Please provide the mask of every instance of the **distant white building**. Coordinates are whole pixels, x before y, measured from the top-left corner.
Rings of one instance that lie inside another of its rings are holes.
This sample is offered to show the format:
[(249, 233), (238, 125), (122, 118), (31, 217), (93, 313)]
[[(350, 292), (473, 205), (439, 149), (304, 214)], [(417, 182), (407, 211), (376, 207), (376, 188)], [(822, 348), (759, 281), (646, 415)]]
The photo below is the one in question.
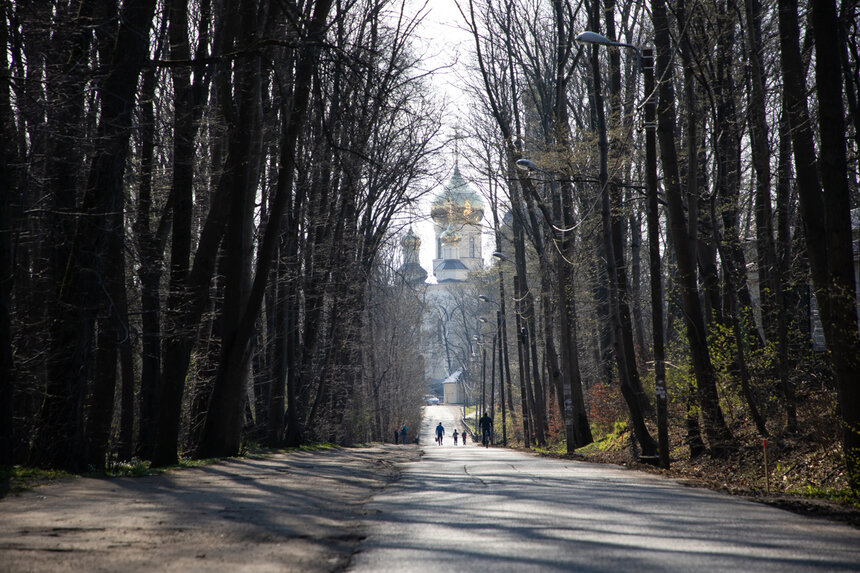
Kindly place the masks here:
[(443, 385), (444, 402), (452, 404), (460, 404), (464, 402), (464, 391), (462, 382), (460, 378), (463, 373), (463, 369), (459, 369), (444, 380)]

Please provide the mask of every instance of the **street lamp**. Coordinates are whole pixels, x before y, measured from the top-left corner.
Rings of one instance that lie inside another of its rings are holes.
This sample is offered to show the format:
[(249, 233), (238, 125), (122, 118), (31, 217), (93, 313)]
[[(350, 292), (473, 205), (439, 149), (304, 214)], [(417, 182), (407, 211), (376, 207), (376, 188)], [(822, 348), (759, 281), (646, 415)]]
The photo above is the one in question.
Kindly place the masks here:
[(665, 361), (663, 315), (663, 300), (659, 246), (659, 224), (657, 182), (656, 137), (656, 105), (654, 81), (654, 57), (652, 48), (646, 48), (641, 51), (634, 45), (610, 40), (604, 36), (592, 31), (584, 31), (576, 37), (577, 42), (633, 49), (636, 53), (638, 71), (643, 74), (645, 98), (644, 106), (646, 145), (646, 179), (647, 197), (646, 210), (649, 246), (649, 260), (651, 288), (652, 321), (655, 373), (655, 391), (657, 402), (659, 457), (659, 465), (664, 468), (669, 468), (666, 394), (665, 379)]
[(624, 47), (634, 50), (637, 56), (637, 65), (640, 72), (643, 70), (643, 55), (637, 46), (621, 42), (613, 41), (598, 33), (591, 31), (585, 31), (578, 35), (575, 39), (577, 42), (584, 43), (588, 43), (613, 47)]

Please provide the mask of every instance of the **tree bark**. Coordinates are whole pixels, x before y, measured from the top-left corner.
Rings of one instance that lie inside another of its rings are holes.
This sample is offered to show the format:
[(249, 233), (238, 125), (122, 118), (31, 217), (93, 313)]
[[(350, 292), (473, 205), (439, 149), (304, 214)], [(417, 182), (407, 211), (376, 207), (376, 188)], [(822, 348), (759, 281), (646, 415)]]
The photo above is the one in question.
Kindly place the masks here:
[(697, 390), (705, 433), (712, 453), (719, 455), (726, 454), (733, 443), (733, 438), (725, 423), (717, 395), (715, 373), (710, 357), (703, 315), (696, 282), (695, 261), (689, 245), (674, 136), (676, 116), (671, 68), (671, 48), (668, 19), (664, 0), (652, 0), (651, 4), (655, 30), (655, 44), (657, 52), (657, 76), (663, 78), (659, 86), (658, 123), (658, 137), (664, 174), (669, 216), (669, 224), (675, 249), (687, 331), (697, 385)]
[(746, 28), (746, 44), (750, 78), (749, 103), (749, 113), (752, 160), (756, 175), (755, 194), (755, 222), (762, 323), (766, 338), (772, 341), (776, 339), (778, 330), (785, 327), (779, 324), (779, 313), (777, 307), (777, 295), (782, 291), (776, 267), (776, 254), (774, 240), (773, 216), (771, 204), (771, 181), (769, 129), (766, 112), (765, 72), (762, 60), (762, 35), (761, 28), (762, 8), (759, 0), (744, 0)]
[[(824, 0), (813, 0), (811, 4), (815, 49), (815, 75), (819, 105), (819, 131), (821, 140), (820, 169), (823, 198), (816, 189), (800, 188), (800, 197), (805, 221), (809, 203), (820, 199), (823, 203), (826, 229), (824, 247), (826, 251), (827, 283), (818, 287), (829, 300), (822, 314), (825, 333), (838, 384), (840, 408), (842, 416), (843, 452), (847, 468), (849, 486), (855, 493), (860, 491), (860, 381), (857, 375), (860, 370), (860, 333), (858, 329), (856, 287), (853, 264), (852, 235), (850, 216), (851, 204), (845, 138), (845, 124), (839, 38), (834, 32), (838, 27), (835, 3)], [(807, 235), (808, 241), (819, 236)], [(781, 1), (780, 19), (783, 14)]]
[[(565, 231), (557, 238), (558, 244), (555, 250), (556, 284), (560, 323), (563, 380), (560, 404), (564, 417), (567, 450), (570, 454), (577, 448), (585, 446), (593, 441), (585, 407), (578, 353), (578, 338), (573, 276), (568, 258), (573, 256), (575, 245), (574, 231)], [(571, 49), (571, 33), (565, 24), (566, 16), (561, 0), (554, 0), (553, 5), (556, 27), (557, 55), (555, 75), (555, 113), (557, 146), (566, 152), (571, 149), (571, 139), (567, 92), (568, 82), (567, 68)], [(562, 229), (573, 229), (573, 184), (568, 181), (560, 181), (560, 194), (555, 194), (553, 207)]]
[[(289, 198), (287, 192), (278, 193), (273, 203), (269, 221), (259, 250), (255, 275), (246, 303), (239, 307), (241, 312), (230, 335), (224, 337), (226, 354), (223, 354), (212, 402), (215, 408), (210, 409), (199, 453), (203, 455), (233, 455), (238, 452), (243, 408), (239, 410), (234, 399), (242, 401), (241, 394), (244, 388), (239, 375), (244, 369), (249, 359), (249, 344), (255, 322), (259, 314), (267, 280), (279, 239), (283, 217)], [(298, 60), (291, 112), (286, 119), (285, 137), (280, 144), (286, 148), (288, 162), (280, 168), (294, 170), (296, 148), (300, 132), (304, 126), (308, 112), (312, 76), (318, 61), (318, 52), (332, 0), (319, 0), (314, 6), (312, 18), (308, 25), (308, 37)], [(252, 93), (247, 103), (255, 106), (259, 96)], [(248, 176), (243, 183), (247, 185), (253, 180)], [(250, 118), (251, 110), (241, 116)], [(278, 188), (277, 192), (290, 190)], [(249, 205), (253, 206), (253, 195)]]
[[(600, 168), (599, 177), (601, 197), (601, 212), (603, 244), (609, 287), (609, 317), (613, 335), (612, 340), (615, 352), (621, 391), (629, 410), (636, 435), (642, 449), (642, 456), (647, 459), (656, 459), (657, 447), (645, 424), (645, 409), (643, 405), (648, 403), (641, 388), (635, 363), (628, 349), (632, 344), (632, 335), (630, 331), (629, 310), (625, 314), (622, 309), (620, 279), (618, 272), (618, 257), (616, 253), (616, 237), (613, 231), (612, 200), (611, 196), (618, 193), (617, 186), (609, 181), (607, 168), (609, 149), (607, 138), (602, 96), (598, 49), (596, 45), (592, 46), (591, 61), (592, 76), (600, 151)], [(597, 15), (593, 13), (594, 30), (599, 27)]]
[(9, 92), (6, 31), (6, 26), (0, 32), (0, 49), (4, 50), (0, 58), (0, 114), (0, 126), (3, 130), (0, 140), (0, 465), (13, 465), (13, 387), (12, 335), (11, 322), (12, 262), (11, 190), (9, 183), (10, 179), (7, 166), (6, 133), (7, 122), (11, 119), (7, 113), (10, 108), (8, 101)]
[[(141, 0), (124, 4), (109, 70), (99, 90), (101, 111), (98, 129), (99, 144), (93, 159), (81, 208), (85, 215), (79, 218), (72, 247), (66, 265), (68, 271), (61, 283), (59, 301), (70, 310), (56, 327), (58, 355), (54, 361), (51, 376), (67, 389), (77, 388), (78, 391), (53, 393), (46, 398), (44, 412), (61, 426), (48, 429), (47, 437), (65, 436), (72, 441), (69, 448), (52, 448), (56, 453), (45, 460), (52, 466), (76, 470), (87, 458), (98, 467), (105, 466), (101, 454), (105, 449), (111, 417), (116, 371), (103, 363), (94, 380), (94, 406), (89, 421), (90, 457), (82, 455), (77, 443), (79, 432), (69, 418), (80, 420), (83, 402), (73, 397), (82, 391), (97, 308), (93, 301), (101, 301), (112, 321), (117, 321), (114, 303), (121, 269), (111, 272), (118, 247), (119, 235), (124, 232), (122, 222), (123, 194), (123, 175), (136, 90), (140, 71), (147, 56), (149, 32), (154, 12), (155, 0)], [(105, 358), (115, 360), (118, 340), (109, 338), (103, 330), (99, 343)], [(69, 400), (69, 405), (61, 407), (67, 414), (54, 417), (52, 401)]]
[(151, 231), (152, 183), (155, 115), (154, 110), (155, 74), (152, 69), (144, 71), (140, 97), (139, 127), (140, 137), (140, 171), (136, 219), (133, 225), (140, 261), (137, 271), (140, 288), (141, 326), (141, 372), (140, 377), (137, 457), (148, 460), (152, 458), (155, 439), (156, 403), (161, 367), (161, 302), (159, 292), (162, 259), (155, 234)]

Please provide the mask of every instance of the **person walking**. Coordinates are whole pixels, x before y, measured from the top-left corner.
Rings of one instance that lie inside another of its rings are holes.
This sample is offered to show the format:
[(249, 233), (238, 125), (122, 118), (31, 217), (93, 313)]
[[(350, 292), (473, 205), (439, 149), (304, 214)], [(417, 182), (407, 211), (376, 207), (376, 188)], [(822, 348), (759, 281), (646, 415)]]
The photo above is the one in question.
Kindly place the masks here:
[(400, 440), (401, 444), (405, 445), (407, 442), (408, 429), (406, 425), (404, 423), (400, 429)]
[(454, 432), (453, 433), (453, 439), (455, 447), (457, 444), (458, 446), (458, 435), (459, 437), (458, 429), (455, 428)]
[(479, 421), (479, 426), (481, 430), (482, 434), (482, 443), (485, 447), (489, 447), (491, 436), (493, 429), (493, 420), (486, 411), (484, 414)]
[(440, 421), (437, 426), (435, 431), (436, 433), (436, 440), (438, 445), (442, 445), (444, 433), (444, 428), (441, 422), (442, 421)]

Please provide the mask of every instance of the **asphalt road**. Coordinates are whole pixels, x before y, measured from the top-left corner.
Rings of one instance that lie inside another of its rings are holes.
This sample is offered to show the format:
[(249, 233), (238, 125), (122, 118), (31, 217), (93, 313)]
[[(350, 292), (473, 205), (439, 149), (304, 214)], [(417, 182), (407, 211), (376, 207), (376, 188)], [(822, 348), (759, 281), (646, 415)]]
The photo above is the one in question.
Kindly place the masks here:
[[(420, 440), (424, 453), (421, 461), (404, 464), (402, 478), (366, 504), (369, 536), (360, 544), (348, 570), (358, 572), (429, 572), (576, 571), (590, 572), (655, 571), (753, 571), (757, 572), (860, 571), (860, 529), (810, 518), (707, 490), (687, 487), (661, 477), (611, 466), (544, 458), (515, 451), (469, 445), (454, 447), (450, 434), (457, 427), (455, 407), (431, 406), (426, 409)], [(441, 420), (447, 433), (442, 447), (435, 444), (431, 432)]]

